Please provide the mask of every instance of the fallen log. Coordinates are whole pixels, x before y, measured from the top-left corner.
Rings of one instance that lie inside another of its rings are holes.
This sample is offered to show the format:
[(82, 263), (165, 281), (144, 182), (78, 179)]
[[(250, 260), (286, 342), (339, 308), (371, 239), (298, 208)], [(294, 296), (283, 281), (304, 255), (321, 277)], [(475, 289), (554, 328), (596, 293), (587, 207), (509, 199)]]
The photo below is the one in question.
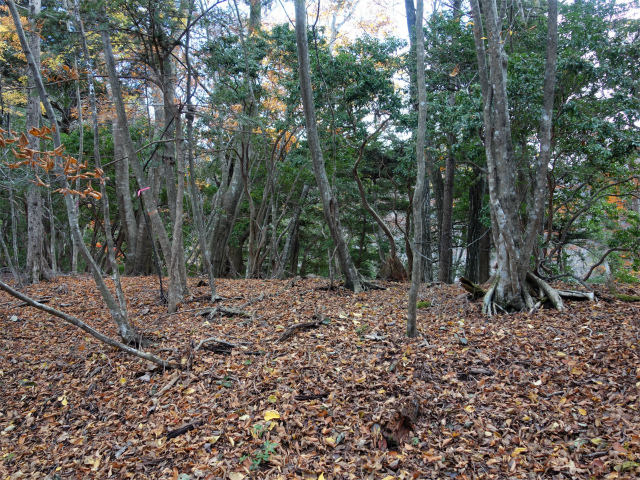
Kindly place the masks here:
[(462, 287), (468, 292), (472, 295), (474, 300), (478, 298), (482, 297), (487, 293), (482, 288), (464, 277), (460, 277), (459, 281)]

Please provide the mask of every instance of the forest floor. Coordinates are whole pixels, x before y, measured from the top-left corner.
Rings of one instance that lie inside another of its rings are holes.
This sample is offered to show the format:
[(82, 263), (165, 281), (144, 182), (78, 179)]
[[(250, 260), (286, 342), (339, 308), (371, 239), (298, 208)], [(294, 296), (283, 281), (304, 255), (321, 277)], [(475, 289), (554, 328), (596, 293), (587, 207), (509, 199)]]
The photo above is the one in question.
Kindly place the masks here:
[[(405, 338), (408, 284), (380, 283), (388, 289), (354, 294), (343, 289), (328, 291), (326, 278), (289, 281), (219, 280), (218, 294), (227, 298), (216, 306), (242, 308), (248, 316), (200, 316), (197, 310), (209, 307), (208, 288), (191, 279), (190, 293), (179, 314), (168, 316), (158, 301), (157, 278), (124, 278), (130, 318), (152, 343), (144, 350), (181, 363), (181, 371), (166, 371), (107, 346), (59, 319), (24, 305), (0, 291), (0, 478), (94, 479), (115, 478), (186, 480), (190, 479), (295, 478), (315, 479), (520, 478), (637, 478), (640, 474), (640, 305), (620, 302), (568, 302), (566, 312), (546, 310), (487, 319), (459, 286), (423, 285), (419, 298), (432, 306), (419, 310), (419, 338)], [(117, 332), (92, 281), (84, 277), (60, 277), (54, 281), (26, 288), (24, 292), (83, 320), (113, 337)], [(211, 341), (195, 352), (195, 346), (210, 336), (236, 345), (233, 349)], [(286, 330), (301, 322), (314, 322), (315, 328)]]

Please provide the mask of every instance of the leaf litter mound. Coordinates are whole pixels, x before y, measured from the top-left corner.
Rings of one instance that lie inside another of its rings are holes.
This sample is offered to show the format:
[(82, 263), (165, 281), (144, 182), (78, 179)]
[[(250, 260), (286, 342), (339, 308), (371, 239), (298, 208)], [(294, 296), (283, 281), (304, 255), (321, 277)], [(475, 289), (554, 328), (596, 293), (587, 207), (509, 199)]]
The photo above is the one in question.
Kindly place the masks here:
[[(422, 285), (418, 339), (404, 337), (408, 284), (383, 283), (387, 290), (354, 294), (343, 289), (327, 290), (327, 280), (219, 280), (217, 293), (226, 299), (214, 305), (208, 302), (208, 286), (192, 278), (191, 293), (175, 315), (168, 315), (159, 301), (155, 278), (124, 278), (130, 318), (148, 341), (145, 350), (183, 365), (180, 371), (166, 371), (106, 346), (71, 326), (0, 293), (0, 395), (0, 478), (82, 479), (87, 478), (186, 479), (301, 478), (311, 479), (524, 478), (636, 478), (640, 475), (639, 346), (640, 323), (637, 306), (624, 302), (569, 303), (566, 312), (546, 310), (487, 319), (459, 286)], [(28, 287), (26, 293), (80, 318), (113, 337), (117, 331), (90, 278), (59, 277), (56, 281)]]

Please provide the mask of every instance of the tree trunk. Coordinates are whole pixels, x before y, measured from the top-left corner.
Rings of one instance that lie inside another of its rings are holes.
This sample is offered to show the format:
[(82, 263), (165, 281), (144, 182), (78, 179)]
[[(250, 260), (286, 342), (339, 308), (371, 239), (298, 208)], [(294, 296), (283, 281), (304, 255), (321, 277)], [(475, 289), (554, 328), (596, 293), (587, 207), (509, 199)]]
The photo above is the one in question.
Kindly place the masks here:
[[(202, 260), (206, 274), (208, 275), (211, 297), (213, 303), (217, 298), (215, 278), (210, 259), (210, 253), (208, 247), (201, 196), (196, 184), (196, 175), (194, 157), (194, 149), (195, 143), (193, 131), (193, 127), (195, 108), (191, 103), (192, 89), (192, 72), (189, 49), (190, 41), (190, 31), (187, 31), (186, 38), (185, 58), (187, 67), (187, 100), (188, 104), (186, 117), (187, 123), (187, 139), (188, 143), (187, 150), (190, 177), (191, 197), (192, 209), (197, 231)], [(193, 2), (190, 2), (189, 15), (190, 20), (192, 16)]]
[(157, 209), (156, 199), (151, 195), (148, 180), (139, 161), (130, 135), (120, 82), (117, 76), (114, 57), (106, 19), (106, 12), (102, 11), (103, 21), (100, 29), (105, 61), (112, 93), (118, 124), (122, 133), (124, 150), (128, 158), (137, 180), (139, 188), (142, 192), (146, 212), (149, 217), (153, 232), (158, 238), (166, 264), (170, 265), (171, 253), (171, 245), (166, 231)]
[[(534, 305), (528, 291), (527, 276), (534, 244), (543, 214), (547, 172), (551, 151), (551, 128), (557, 52), (557, 0), (549, 0), (547, 50), (543, 96), (543, 105), (539, 136), (540, 146), (539, 159), (535, 168), (536, 179), (532, 192), (526, 231), (522, 229), (518, 215), (520, 207), (514, 194), (517, 190), (516, 179), (517, 167), (512, 146), (510, 115), (507, 91), (507, 57), (502, 40), (502, 19), (499, 15), (495, 0), (484, 0), (482, 9), (488, 42), (488, 62), (485, 52), (483, 25), (479, 0), (472, 0), (474, 23), (474, 35), (484, 109), (484, 137), (487, 160), (492, 230), (497, 256), (497, 277), (485, 299), (485, 311), (491, 314), (491, 301), (505, 310), (521, 310)], [(562, 309), (561, 303), (555, 306)]]
[[(27, 257), (26, 266), (28, 281), (33, 284), (49, 279), (49, 269), (45, 257), (43, 213), (43, 201), (39, 186), (29, 184), (27, 198)], [(26, 114), (26, 128), (27, 132), (34, 127), (39, 129), (41, 116), (40, 101), (35, 85), (34, 73), (28, 71), (28, 94)], [(36, 17), (41, 11), (41, 0), (29, 0), (29, 20), (30, 30), (28, 43), (36, 64), (40, 66), (40, 38), (36, 24)], [(27, 133), (27, 137), (29, 141), (29, 148), (33, 150), (40, 150), (40, 139)]]
[(433, 281), (432, 241), (431, 230), (431, 199), (428, 179), (425, 179), (424, 192), (422, 202), (422, 215), (423, 221), (422, 225), (423, 233), (423, 253), (422, 257), (423, 267), (423, 281), (428, 282)]
[(114, 165), (115, 173), (115, 183), (117, 200), (120, 217), (124, 227), (127, 249), (127, 256), (125, 264), (125, 273), (129, 275), (141, 274), (136, 269), (137, 258), (138, 254), (138, 226), (136, 221), (134, 208), (131, 195), (129, 176), (129, 157), (127, 156), (123, 147), (124, 141), (124, 136), (117, 121), (113, 121), (113, 128), (114, 154), (116, 160)]
[(357, 293), (363, 290), (365, 286), (360, 276), (355, 268), (341, 229), (338, 202), (332, 191), (327, 175), (321, 147), (317, 131), (316, 118), (311, 85), (306, 18), (305, 0), (295, 0), (296, 31), (300, 84), (307, 136), (315, 176), (322, 202), (324, 216), (330, 231), (331, 236), (336, 247), (338, 259), (342, 270), (345, 276), (345, 287)]
[(411, 284), (408, 302), (407, 336), (412, 337), (417, 336), (417, 302), (419, 289), (423, 274), (423, 262), (422, 257), (424, 253), (423, 208), (422, 200), (424, 196), (426, 174), (425, 149), (426, 119), (427, 110), (426, 101), (424, 36), (422, 27), (423, 23), (423, 0), (417, 0), (415, 35), (417, 70), (418, 109), (419, 116), (416, 145), (417, 179), (413, 199), (414, 237), (414, 250), (413, 265), (411, 277)]
[(481, 277), (481, 263), (483, 243), (482, 241), (484, 237), (488, 236), (487, 228), (480, 222), (480, 217), (485, 188), (485, 181), (479, 169), (474, 169), (474, 175), (475, 179), (469, 189), (469, 214), (467, 226), (467, 234), (466, 238), (467, 246), (465, 272), (465, 277), (475, 284), (483, 284), (488, 278)]
[[(64, 197), (70, 229), (73, 235), (74, 240), (89, 269), (118, 329), (121, 336), (127, 343), (133, 343), (136, 339), (135, 331), (117, 302), (112, 295), (105, 283), (98, 266), (84, 244), (78, 222), (78, 215), (71, 195), (65, 195)], [(57, 150), (62, 148), (60, 133), (55, 114), (45, 90), (40, 73), (40, 67), (36, 62), (31, 52), (22, 27), (21, 20), (13, 0), (6, 0), (24, 53), (32, 75), (35, 80), (35, 85), (41, 101), (45, 108), (46, 113), (52, 124), (54, 146)], [(57, 177), (63, 188), (70, 188), (63, 168), (61, 156), (55, 156), (56, 165), (55, 170)]]
[[(302, 189), (301, 195), (294, 209), (289, 225), (289, 234), (286, 239), (282, 254), (280, 258), (280, 263), (274, 273), (274, 278), (281, 278), (287, 273), (291, 274), (295, 276), (297, 268), (297, 250), (299, 250), (299, 244), (298, 240), (299, 234), (300, 218), (306, 198), (310, 190), (310, 186), (306, 183)], [(287, 264), (289, 264), (289, 272), (286, 272), (287, 268)]]
[(211, 213), (209, 241), (211, 256), (211, 263), (215, 277), (221, 277), (225, 275), (228, 260), (227, 251), (230, 237), (233, 229), (243, 193), (243, 187), (241, 167), (226, 156), (223, 150), (220, 154), (223, 173), (220, 182), (219, 189), (214, 198)]
[(455, 172), (455, 158), (452, 152), (448, 152), (445, 170), (445, 176), (442, 205), (442, 218), (439, 227), (440, 237), (438, 273), (438, 280), (448, 284), (452, 283), (453, 279), (452, 263), (453, 259), (453, 244), (452, 240), (453, 226), (453, 199)]

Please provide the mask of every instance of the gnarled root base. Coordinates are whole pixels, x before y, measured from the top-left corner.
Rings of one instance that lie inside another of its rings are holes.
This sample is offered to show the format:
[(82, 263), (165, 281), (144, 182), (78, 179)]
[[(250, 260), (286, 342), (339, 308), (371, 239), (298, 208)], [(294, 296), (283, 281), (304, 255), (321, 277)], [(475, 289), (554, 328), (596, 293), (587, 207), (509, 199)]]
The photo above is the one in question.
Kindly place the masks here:
[[(584, 300), (595, 301), (595, 296), (593, 292), (584, 292), (560, 290), (556, 289), (540, 278), (531, 273), (527, 273), (526, 278), (526, 284), (522, 292), (522, 299), (530, 313), (541, 307), (543, 303), (549, 301), (554, 308), (560, 311), (564, 311), (564, 306), (562, 298), (569, 298), (579, 300)], [(482, 310), (483, 313), (491, 317), (501, 311), (505, 313), (516, 310), (509, 305), (503, 305), (496, 301), (496, 290), (499, 284), (499, 277), (496, 277), (490, 287), (484, 295)]]
[(396, 282), (404, 282), (408, 280), (408, 275), (406, 270), (400, 259), (396, 256), (388, 256), (384, 264), (378, 273), (378, 277), (383, 280), (388, 280)]

